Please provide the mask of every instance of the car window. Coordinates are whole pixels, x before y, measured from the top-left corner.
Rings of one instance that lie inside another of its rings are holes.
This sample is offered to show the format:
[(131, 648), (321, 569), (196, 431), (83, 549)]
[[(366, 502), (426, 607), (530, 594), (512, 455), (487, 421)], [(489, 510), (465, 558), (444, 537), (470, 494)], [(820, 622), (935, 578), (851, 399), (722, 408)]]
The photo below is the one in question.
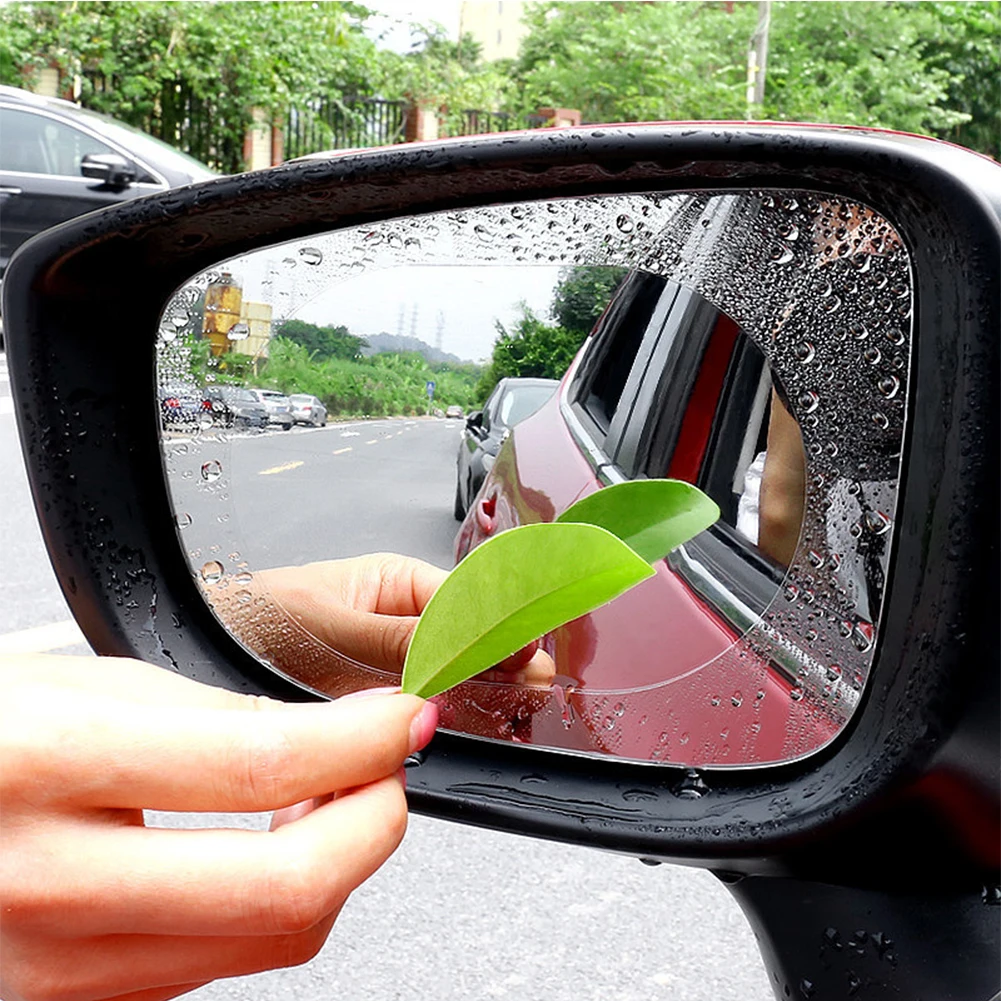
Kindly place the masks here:
[(653, 342), (659, 335), (665, 312), (677, 291), (677, 286), (660, 276), (636, 272), (624, 281), (594, 333), (592, 345), (571, 389), (571, 397), (575, 402), (574, 409), (587, 426), (593, 437), (610, 451), (614, 451), (615, 439), (627, 417)]
[(91, 154), (107, 154), (115, 152), (112, 148), (86, 133), (47, 116), (3, 107), (0, 111), (0, 132), (4, 138), (0, 146), (0, 169), (19, 172), (80, 176), (80, 166), (84, 156)]
[(508, 427), (512, 427), (538, 410), (553, 394), (555, 386), (521, 386), (506, 392), (499, 407), (499, 420)]

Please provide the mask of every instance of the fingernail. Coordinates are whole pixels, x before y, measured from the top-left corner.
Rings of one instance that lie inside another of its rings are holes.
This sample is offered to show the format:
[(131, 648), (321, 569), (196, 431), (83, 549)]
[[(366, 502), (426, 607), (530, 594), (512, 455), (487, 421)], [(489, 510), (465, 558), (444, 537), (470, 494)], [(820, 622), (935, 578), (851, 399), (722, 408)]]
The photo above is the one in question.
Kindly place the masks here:
[(345, 699), (392, 694), (397, 694), (401, 692), (400, 686), (390, 686), (386, 687), (382, 687), (363, 689), (340, 696), (338, 700)]
[(431, 740), (437, 726), (439, 713), (437, 705), (431, 702), (425, 702), (421, 710), (412, 720), (409, 733), (410, 739), (409, 753), (413, 754), (422, 748)]

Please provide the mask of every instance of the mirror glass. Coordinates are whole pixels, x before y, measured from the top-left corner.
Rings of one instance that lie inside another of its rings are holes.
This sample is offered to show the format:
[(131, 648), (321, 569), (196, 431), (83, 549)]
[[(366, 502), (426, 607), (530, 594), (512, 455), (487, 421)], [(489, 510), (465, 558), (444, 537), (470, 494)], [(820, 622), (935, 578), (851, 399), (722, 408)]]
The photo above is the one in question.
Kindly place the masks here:
[(439, 697), (443, 727), (482, 737), (705, 768), (792, 761), (824, 746), (848, 722), (865, 686), (878, 644), (880, 607), (891, 548), (910, 359), (912, 291), (908, 252), (890, 223), (870, 208), (823, 192), (785, 190), (612, 195), (501, 205), (384, 221), (256, 251), (192, 277), (165, 306), (158, 331), (156, 416), (180, 543), (207, 602), (234, 636), (272, 669), (328, 697), (398, 681), (400, 633), (356, 612), (393, 599), (387, 581), (399, 553), (447, 569), (480, 542), (516, 524), (552, 520), (576, 499), (611, 482), (667, 475), (696, 483), (721, 505), (721, 521), (656, 565), (656, 576), (610, 604), (547, 635), (528, 669), (494, 670)]

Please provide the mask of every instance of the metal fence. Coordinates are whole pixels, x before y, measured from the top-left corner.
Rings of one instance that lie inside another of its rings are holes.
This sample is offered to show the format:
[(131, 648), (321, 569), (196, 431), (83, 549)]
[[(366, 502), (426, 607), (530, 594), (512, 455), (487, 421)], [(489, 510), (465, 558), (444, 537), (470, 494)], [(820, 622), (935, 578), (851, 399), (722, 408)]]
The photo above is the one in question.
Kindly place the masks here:
[(326, 149), (339, 149), (390, 145), (405, 141), (407, 106), (406, 101), (369, 98), (356, 98), (342, 101), (316, 97), (303, 105), (289, 107), (285, 130), (285, 155), (287, 159)]

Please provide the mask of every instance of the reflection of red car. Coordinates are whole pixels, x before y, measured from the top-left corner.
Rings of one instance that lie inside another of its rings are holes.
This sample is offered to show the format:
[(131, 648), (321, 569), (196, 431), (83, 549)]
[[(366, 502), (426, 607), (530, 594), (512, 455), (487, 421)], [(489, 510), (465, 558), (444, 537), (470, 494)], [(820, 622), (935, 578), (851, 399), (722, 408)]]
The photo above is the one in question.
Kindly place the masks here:
[[(656, 566), (657, 575), (610, 604), (555, 631), (543, 641), (557, 664), (556, 686), (532, 707), (531, 742), (556, 746), (594, 748), (622, 756), (700, 764), (781, 760), (825, 744), (837, 729), (823, 714), (813, 714), (796, 682), (798, 660), (808, 656), (791, 645), (766, 651), (745, 636), (780, 592), (785, 570), (756, 546), (754, 462), (765, 450), (772, 379), (763, 355), (729, 318), (696, 293), (655, 275), (633, 274), (623, 284), (551, 401), (513, 431), (460, 529), (455, 545), (458, 559), (491, 535), (518, 524), (552, 520), (575, 500), (613, 481), (646, 476), (669, 476), (696, 483), (721, 505), (721, 522)], [(626, 712), (642, 726), (615, 725)]]

